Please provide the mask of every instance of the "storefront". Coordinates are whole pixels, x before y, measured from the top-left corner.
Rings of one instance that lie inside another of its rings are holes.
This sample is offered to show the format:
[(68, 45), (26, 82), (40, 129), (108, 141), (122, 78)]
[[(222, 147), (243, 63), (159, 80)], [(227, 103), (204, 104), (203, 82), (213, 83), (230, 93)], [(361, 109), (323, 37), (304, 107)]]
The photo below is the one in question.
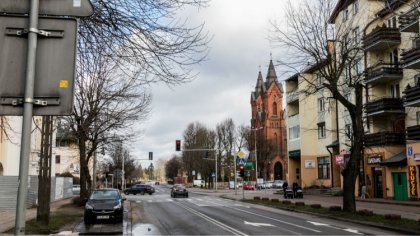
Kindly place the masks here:
[(378, 154), (369, 154), (365, 160), (366, 160), (365, 167), (365, 176), (366, 190), (369, 197), (374, 198), (383, 198), (384, 196), (384, 180), (383, 175), (384, 177), (385, 172), (384, 168), (380, 165), (383, 159), (382, 155)]

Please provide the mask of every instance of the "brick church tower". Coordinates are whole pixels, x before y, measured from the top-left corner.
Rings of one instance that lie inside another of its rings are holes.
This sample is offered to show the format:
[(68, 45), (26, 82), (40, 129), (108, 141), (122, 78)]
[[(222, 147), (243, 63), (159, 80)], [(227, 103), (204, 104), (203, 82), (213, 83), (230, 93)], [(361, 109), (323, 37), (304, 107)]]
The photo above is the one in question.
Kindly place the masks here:
[[(272, 60), (270, 60), (267, 75), (264, 82), (261, 72), (259, 72), (255, 89), (251, 94), (251, 102), (252, 114), (250, 140), (249, 138), (250, 159), (254, 161), (257, 159), (258, 178), (263, 178), (266, 180), (287, 179), (288, 162), (286, 154), (287, 145), (285, 121), (283, 115), (283, 89), (281, 83), (278, 82), (276, 72)], [(255, 171), (251, 179), (255, 180)], [(257, 154), (255, 159), (255, 148)]]

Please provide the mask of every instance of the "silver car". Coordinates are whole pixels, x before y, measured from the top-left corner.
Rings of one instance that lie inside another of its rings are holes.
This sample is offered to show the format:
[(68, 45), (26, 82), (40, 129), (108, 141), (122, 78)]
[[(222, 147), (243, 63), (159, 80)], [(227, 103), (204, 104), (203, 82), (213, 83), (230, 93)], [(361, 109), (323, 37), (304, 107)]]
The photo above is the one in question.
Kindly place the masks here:
[(274, 180), (273, 184), (272, 185), (273, 188), (280, 189), (283, 187), (284, 182), (287, 182), (284, 180)]

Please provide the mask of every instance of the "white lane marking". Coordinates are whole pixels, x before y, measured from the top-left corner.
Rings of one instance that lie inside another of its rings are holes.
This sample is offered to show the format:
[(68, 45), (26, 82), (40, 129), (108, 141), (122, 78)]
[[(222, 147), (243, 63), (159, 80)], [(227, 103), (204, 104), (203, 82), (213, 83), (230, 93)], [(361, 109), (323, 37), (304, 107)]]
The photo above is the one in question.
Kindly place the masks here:
[(176, 204), (190, 212), (212, 223), (230, 232), (235, 235), (239, 235), (246, 236), (248, 235), (244, 233), (229, 226), (208, 216), (185, 205), (178, 202), (174, 203)]
[(364, 233), (360, 233), (358, 230), (352, 229), (342, 229), (345, 231), (353, 233), (362, 235)]
[(153, 200), (148, 200), (149, 203), (153, 202)]
[(307, 222), (317, 226), (323, 226), (339, 230), (344, 230), (341, 228), (337, 227), (324, 223), (309, 221), (307, 221)]
[(275, 226), (267, 223), (262, 223), (250, 222), (244, 221), (244, 224), (249, 225), (255, 226), (257, 227), (264, 226), (273, 227)]
[(174, 201), (172, 199), (168, 199), (165, 201), (172, 202)]
[(137, 200), (136, 203), (141, 203), (143, 201)]
[(259, 216), (263, 218), (269, 219), (275, 221), (285, 224), (287, 224), (295, 227), (304, 229), (315, 232), (320, 233), (321, 233), (321, 231), (314, 229), (299, 225), (294, 224), (289, 222), (277, 219), (263, 215), (258, 214), (256, 213), (241, 209), (231, 207), (227, 206), (225, 206), (225, 207), (239, 211), (254, 215)]

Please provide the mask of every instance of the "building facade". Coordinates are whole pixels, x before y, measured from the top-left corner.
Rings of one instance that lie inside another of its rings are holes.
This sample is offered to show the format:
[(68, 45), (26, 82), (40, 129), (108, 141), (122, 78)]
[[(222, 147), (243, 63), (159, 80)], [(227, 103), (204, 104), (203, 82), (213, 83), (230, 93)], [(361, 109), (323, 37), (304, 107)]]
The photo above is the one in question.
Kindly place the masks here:
[[(275, 69), (271, 59), (265, 81), (260, 70), (255, 89), (251, 94), (251, 112), (252, 110), (250, 149), (251, 153), (250, 157), (255, 164), (257, 160), (258, 178), (262, 178), (266, 180), (287, 179), (288, 162), (287, 157), (287, 145), (285, 123), (283, 116), (283, 90), (282, 85), (278, 81)], [(251, 178), (255, 180), (255, 171)]]
[[(383, 1), (365, 0), (339, 0), (328, 23), (334, 24), (336, 29), (346, 27), (350, 33), (340, 41), (352, 43), (361, 48), (358, 63), (353, 63), (341, 76), (344, 81), (351, 76), (361, 76), (365, 88), (363, 97), (364, 111), (364, 146), (359, 177), (356, 184), (358, 190), (365, 184), (368, 197), (401, 200), (419, 200), (420, 158), (420, 87), (419, 14), (419, 2), (414, 0), (387, 0)], [(336, 113), (330, 115), (330, 121), (320, 122), (314, 111), (322, 106), (318, 94), (310, 98), (299, 93), (305, 86), (298, 78), (309, 71), (305, 71), (286, 80), (289, 160), (290, 174), (299, 165), (301, 169), (301, 184), (306, 187), (308, 181), (318, 181), (322, 163), (327, 161), (317, 158), (323, 155), (321, 146), (327, 147), (331, 154), (330, 165), (331, 177), (330, 186), (337, 186), (338, 182), (335, 173), (341, 178), (339, 171), (339, 165), (345, 162), (350, 146), (348, 135), (352, 133), (348, 113), (341, 104), (336, 104)], [(317, 174), (306, 173), (305, 162), (311, 162), (317, 167)], [(318, 140), (308, 145), (313, 138), (314, 134), (304, 131), (306, 129), (318, 130)], [(320, 141), (320, 125), (325, 127), (327, 142)], [(305, 153), (318, 156), (312, 161)], [(310, 72), (316, 82), (316, 70)], [(317, 117), (315, 121), (307, 121), (309, 117)]]

